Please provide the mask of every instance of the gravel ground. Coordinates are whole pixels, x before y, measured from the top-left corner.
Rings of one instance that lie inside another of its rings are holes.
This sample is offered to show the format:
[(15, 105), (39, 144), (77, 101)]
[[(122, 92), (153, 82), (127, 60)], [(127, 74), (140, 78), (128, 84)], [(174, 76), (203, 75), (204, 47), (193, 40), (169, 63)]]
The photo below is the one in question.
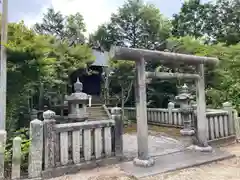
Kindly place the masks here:
[[(182, 170), (169, 173), (162, 174), (150, 177), (142, 178), (139, 180), (240, 180), (240, 144), (236, 144), (221, 148), (227, 151), (236, 155), (237, 157), (230, 159), (213, 163), (207, 165), (203, 165), (198, 167), (190, 168)], [(80, 173), (61, 177), (52, 179), (53, 180), (136, 180), (136, 178), (129, 176), (125, 175), (117, 166), (108, 166), (110, 167), (95, 168), (97, 169), (87, 171), (83, 171)]]

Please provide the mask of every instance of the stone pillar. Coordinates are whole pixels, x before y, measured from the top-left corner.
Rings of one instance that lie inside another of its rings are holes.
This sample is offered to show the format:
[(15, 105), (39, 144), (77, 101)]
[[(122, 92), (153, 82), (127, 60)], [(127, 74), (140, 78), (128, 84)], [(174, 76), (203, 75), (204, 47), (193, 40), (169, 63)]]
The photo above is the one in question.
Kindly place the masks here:
[(0, 180), (4, 180), (5, 179), (4, 176), (4, 155), (5, 149), (6, 139), (6, 135), (7, 135), (5, 130), (0, 130)]
[(115, 120), (115, 155), (120, 158), (122, 157), (123, 153), (123, 123), (121, 115), (122, 114), (121, 112), (121, 108), (117, 107), (114, 107), (111, 109), (112, 119)]
[(169, 102), (168, 105), (168, 115), (169, 123), (172, 124), (173, 124), (173, 115), (172, 110), (174, 107), (174, 103), (173, 102)]
[(22, 139), (19, 137), (15, 137), (13, 140), (12, 158), (12, 173), (11, 178), (14, 179), (20, 179), (20, 171), (21, 167), (20, 169), (21, 163), (21, 145)]
[(54, 167), (55, 165), (55, 157), (54, 159), (55, 151), (54, 147), (55, 141), (55, 133), (54, 128), (56, 121), (54, 118), (55, 116), (55, 112), (51, 111), (52, 110), (48, 110), (43, 113), (44, 122), (43, 120), (43, 126), (44, 132), (43, 136), (44, 140), (44, 167), (45, 169)]
[(137, 125), (137, 135), (138, 153), (138, 157), (134, 159), (134, 164), (138, 166), (142, 166), (147, 167), (151, 166), (155, 163), (153, 159), (149, 157), (148, 150), (148, 134), (147, 113), (146, 92), (146, 83), (145, 66), (145, 62), (144, 58), (142, 58), (138, 61), (136, 61), (137, 80), (136, 99), (136, 105)]
[(229, 132), (232, 136), (234, 133), (234, 125), (233, 112), (233, 108), (231, 103), (230, 102), (226, 102), (222, 104), (224, 110), (228, 111), (228, 115), (229, 127)]
[(198, 72), (200, 76), (196, 83), (196, 91), (197, 99), (196, 97), (197, 103), (197, 136), (199, 148), (197, 148), (201, 151), (212, 151), (212, 148), (208, 145), (207, 138), (207, 129), (208, 123), (207, 125), (206, 110), (205, 91), (204, 72), (204, 64), (200, 64), (199, 66), (198, 64)]
[(37, 119), (30, 121), (30, 134), (29, 136), (31, 141), (29, 149), (29, 158), (28, 177), (30, 178), (36, 178), (41, 177), (42, 167), (42, 163), (43, 145), (43, 122)]
[(234, 124), (234, 128), (236, 136), (236, 142), (239, 143), (240, 141), (240, 117), (238, 117), (238, 112), (235, 108), (233, 111), (235, 112), (233, 112), (234, 116), (233, 114)]

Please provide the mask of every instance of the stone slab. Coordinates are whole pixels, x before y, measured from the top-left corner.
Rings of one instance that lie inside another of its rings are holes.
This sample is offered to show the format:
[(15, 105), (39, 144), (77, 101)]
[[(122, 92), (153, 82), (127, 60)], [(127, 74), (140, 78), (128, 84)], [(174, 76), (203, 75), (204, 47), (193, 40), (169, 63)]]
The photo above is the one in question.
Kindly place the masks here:
[(216, 161), (234, 157), (235, 156), (215, 148), (212, 153), (206, 152), (207, 153), (188, 150), (178, 152), (164, 155), (155, 157), (155, 165), (151, 167), (147, 168), (142, 167), (138, 167), (133, 164), (133, 162), (125, 162), (120, 164), (121, 169), (127, 173), (128, 174), (135, 176), (136, 178), (140, 178), (148, 176), (150, 176), (158, 174), (177, 170), (191, 167), (209, 163)]
[[(182, 142), (172, 138), (165, 136), (161, 135), (157, 135), (155, 136), (149, 135), (148, 138), (148, 144), (149, 154), (151, 157), (158, 156), (171, 153), (178, 152), (184, 150), (184, 147)], [(123, 152), (124, 158), (128, 160), (133, 160), (136, 156), (137, 158), (137, 137), (136, 133), (132, 133), (134, 134), (124, 134), (123, 137)]]

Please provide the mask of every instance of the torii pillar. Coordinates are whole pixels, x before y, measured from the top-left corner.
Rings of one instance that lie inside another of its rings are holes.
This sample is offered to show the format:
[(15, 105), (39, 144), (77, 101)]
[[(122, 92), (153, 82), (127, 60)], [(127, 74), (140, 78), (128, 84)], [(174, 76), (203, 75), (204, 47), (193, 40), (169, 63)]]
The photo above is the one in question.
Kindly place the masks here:
[(148, 148), (148, 130), (147, 115), (147, 111), (146, 84), (145, 62), (145, 61), (143, 57), (138, 61), (136, 61), (136, 78), (135, 97), (136, 109), (137, 129), (137, 133), (138, 151), (138, 155), (133, 161), (135, 165), (140, 166), (149, 167), (153, 165), (154, 164), (154, 160), (153, 159), (149, 157)]

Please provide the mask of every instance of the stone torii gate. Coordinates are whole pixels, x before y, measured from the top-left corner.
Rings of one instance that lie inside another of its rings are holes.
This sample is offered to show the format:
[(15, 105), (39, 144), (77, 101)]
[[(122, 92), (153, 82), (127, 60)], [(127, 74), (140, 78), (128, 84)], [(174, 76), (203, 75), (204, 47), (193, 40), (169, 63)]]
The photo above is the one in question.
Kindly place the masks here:
[[(148, 133), (147, 114), (146, 91), (146, 74), (151, 77), (152, 76), (160, 76), (165, 79), (180, 78), (190, 78), (196, 79), (197, 97), (197, 129), (198, 127), (197, 135), (199, 142), (199, 147), (202, 151), (210, 149), (207, 142), (207, 127), (206, 110), (205, 93), (204, 70), (204, 64), (216, 65), (220, 61), (216, 58), (208, 57), (202, 57), (191, 55), (180, 54), (160, 51), (152, 50), (141, 49), (122, 47), (116, 46), (112, 46), (109, 53), (109, 57), (114, 60), (126, 60), (135, 61), (136, 65), (136, 93), (135, 97), (136, 103), (137, 135), (138, 151), (138, 156), (134, 160), (134, 164), (140, 166), (148, 167), (154, 165), (154, 160), (149, 156), (148, 149)], [(145, 61), (157, 61), (163, 64), (170, 63), (185, 63), (189, 65), (195, 65), (197, 69), (198, 73), (196, 74), (167, 73), (145, 73)]]

